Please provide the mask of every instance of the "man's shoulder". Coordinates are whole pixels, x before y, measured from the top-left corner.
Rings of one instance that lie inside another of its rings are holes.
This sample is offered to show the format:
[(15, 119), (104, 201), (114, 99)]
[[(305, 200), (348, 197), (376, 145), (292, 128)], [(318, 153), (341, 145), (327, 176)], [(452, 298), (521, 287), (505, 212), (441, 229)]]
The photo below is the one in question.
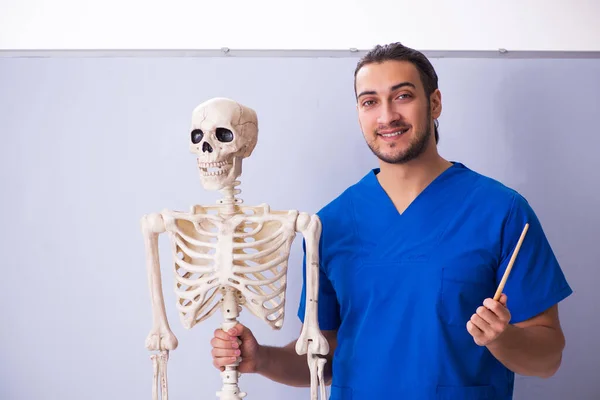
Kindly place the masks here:
[(519, 191), (510, 185), (483, 173), (468, 169), (468, 172), (474, 185), (470, 188), (473, 200), (492, 207), (497, 207), (501, 206), (506, 209), (510, 209), (516, 204), (527, 204), (527, 201)]
[(324, 226), (341, 228), (348, 227), (351, 223), (354, 210), (353, 199), (363, 183), (365, 178), (363, 178), (347, 187), (319, 210), (317, 214), (321, 220)]
[(345, 189), (319, 210), (316, 214), (323, 220), (334, 220), (340, 217), (340, 215), (348, 211), (352, 203), (352, 199), (353, 193), (357, 184), (354, 184)]

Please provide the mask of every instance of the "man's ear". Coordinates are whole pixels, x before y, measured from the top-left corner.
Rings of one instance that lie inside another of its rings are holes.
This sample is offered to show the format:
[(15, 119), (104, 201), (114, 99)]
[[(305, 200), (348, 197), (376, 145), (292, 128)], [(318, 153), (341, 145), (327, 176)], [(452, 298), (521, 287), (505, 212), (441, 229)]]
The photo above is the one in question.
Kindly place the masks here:
[(442, 104), (441, 93), (439, 89), (437, 89), (431, 94), (430, 99), (431, 116), (433, 119), (437, 119), (440, 117), (442, 110)]

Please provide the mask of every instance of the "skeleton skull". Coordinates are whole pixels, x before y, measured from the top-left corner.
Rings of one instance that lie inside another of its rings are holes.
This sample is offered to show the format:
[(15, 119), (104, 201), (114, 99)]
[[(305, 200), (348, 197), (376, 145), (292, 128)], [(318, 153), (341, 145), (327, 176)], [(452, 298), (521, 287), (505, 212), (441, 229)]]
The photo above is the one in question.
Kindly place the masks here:
[(258, 123), (255, 111), (227, 98), (213, 98), (201, 104), (194, 109), (192, 117), (192, 125), (190, 137), (190, 151), (197, 155), (198, 166), (203, 187), (208, 190), (218, 190), (233, 185), (234, 181), (242, 174), (242, 159), (250, 156), (257, 142), (258, 130)]

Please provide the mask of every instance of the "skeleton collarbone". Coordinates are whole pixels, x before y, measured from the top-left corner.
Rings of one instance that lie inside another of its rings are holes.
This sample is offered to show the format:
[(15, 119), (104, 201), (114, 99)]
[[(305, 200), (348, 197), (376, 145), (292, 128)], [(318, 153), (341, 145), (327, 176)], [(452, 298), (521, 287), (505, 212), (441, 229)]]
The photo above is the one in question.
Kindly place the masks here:
[(297, 231), (296, 226), (299, 215), (307, 216), (294, 210), (286, 211), (271, 211), (268, 205), (264, 204), (254, 207), (238, 205), (236, 214), (224, 216), (219, 214), (220, 206), (193, 206), (190, 213), (166, 210), (161, 213), (170, 238), (175, 271), (175, 291), (178, 298), (177, 306), (182, 323), (188, 329), (208, 318), (219, 308), (225, 290), (234, 290), (238, 304), (243, 305), (253, 314), (266, 322), (274, 329), (279, 329), (283, 326), (288, 260), (291, 246)]

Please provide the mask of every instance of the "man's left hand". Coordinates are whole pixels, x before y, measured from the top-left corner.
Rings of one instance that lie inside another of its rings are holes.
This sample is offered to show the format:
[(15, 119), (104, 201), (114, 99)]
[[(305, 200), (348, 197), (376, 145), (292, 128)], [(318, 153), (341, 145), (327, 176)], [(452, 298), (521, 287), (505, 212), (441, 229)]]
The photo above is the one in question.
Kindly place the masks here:
[(510, 312), (506, 306), (507, 302), (507, 296), (503, 293), (498, 301), (488, 298), (484, 300), (483, 305), (477, 308), (476, 312), (467, 323), (467, 330), (473, 337), (476, 344), (480, 346), (487, 346), (496, 340), (508, 327), (511, 316)]

